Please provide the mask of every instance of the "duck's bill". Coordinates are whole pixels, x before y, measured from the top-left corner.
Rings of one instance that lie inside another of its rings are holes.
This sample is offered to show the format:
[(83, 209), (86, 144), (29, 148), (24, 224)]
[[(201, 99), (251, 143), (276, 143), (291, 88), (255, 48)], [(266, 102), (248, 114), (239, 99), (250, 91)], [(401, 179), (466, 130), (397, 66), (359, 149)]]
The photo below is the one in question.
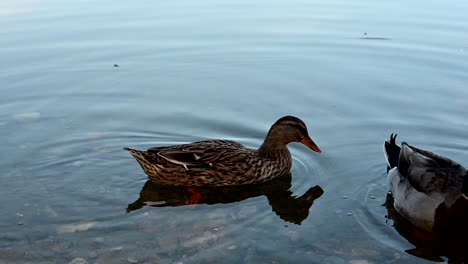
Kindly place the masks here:
[(318, 147), (310, 137), (304, 137), (300, 142), (308, 147), (312, 150), (319, 153), (321, 152), (320, 148)]

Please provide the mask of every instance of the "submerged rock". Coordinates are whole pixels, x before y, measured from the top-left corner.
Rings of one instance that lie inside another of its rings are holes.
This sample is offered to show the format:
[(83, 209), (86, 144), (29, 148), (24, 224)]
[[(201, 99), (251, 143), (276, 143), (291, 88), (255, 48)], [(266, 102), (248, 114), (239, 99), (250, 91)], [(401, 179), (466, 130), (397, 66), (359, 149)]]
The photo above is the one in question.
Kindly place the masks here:
[(242, 220), (245, 219), (252, 217), (257, 214), (257, 207), (254, 205), (252, 205), (242, 206), (238, 213), (238, 218)]
[(97, 222), (93, 221), (89, 221), (85, 222), (82, 222), (70, 224), (63, 225), (57, 228), (57, 232), (58, 234), (71, 233), (83, 231), (86, 231), (95, 225), (96, 225)]
[(370, 263), (366, 260), (350, 260), (350, 262), (348, 263), (353, 264), (368, 264)]
[(139, 261), (139, 260), (133, 257), (128, 257), (127, 261), (130, 263), (138, 263)]
[(55, 252), (62, 252), (71, 247), (71, 242), (69, 241), (65, 242), (62, 242), (54, 244), (50, 247), (51, 250)]
[(96, 251), (91, 251), (88, 253), (88, 257), (92, 259), (94, 259), (98, 257), (98, 255)]

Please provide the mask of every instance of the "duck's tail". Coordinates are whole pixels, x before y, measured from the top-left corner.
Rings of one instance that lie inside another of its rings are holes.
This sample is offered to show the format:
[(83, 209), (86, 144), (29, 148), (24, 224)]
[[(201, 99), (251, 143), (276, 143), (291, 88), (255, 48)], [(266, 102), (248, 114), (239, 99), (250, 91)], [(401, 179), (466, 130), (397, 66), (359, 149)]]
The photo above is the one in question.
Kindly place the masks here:
[(138, 158), (143, 158), (144, 152), (145, 151), (142, 151), (126, 147), (123, 148), (123, 149), (130, 152), (131, 155), (138, 160)]
[(392, 168), (397, 167), (398, 165), (400, 152), (401, 148), (397, 145), (396, 144), (396, 138), (397, 134), (393, 135), (395, 134), (392, 133), (389, 140), (385, 141), (384, 144), (383, 149), (384, 147), (384, 153), (387, 164), (387, 172)]

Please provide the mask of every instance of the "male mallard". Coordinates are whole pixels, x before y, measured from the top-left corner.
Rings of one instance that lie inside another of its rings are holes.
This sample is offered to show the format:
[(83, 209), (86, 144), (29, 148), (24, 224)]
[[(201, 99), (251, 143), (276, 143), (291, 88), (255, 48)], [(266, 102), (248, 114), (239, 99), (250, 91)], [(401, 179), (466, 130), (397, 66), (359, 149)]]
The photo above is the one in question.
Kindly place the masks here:
[(387, 178), (390, 190), (393, 195), (395, 210), (419, 228), (431, 232), (445, 232), (449, 228), (462, 228), (466, 231), (468, 215), (468, 177), (467, 170), (459, 164), (449, 159), (409, 145), (403, 141), (401, 148), (395, 142), (396, 137), (392, 134), (389, 140), (384, 142), (384, 152), (389, 169)]
[(265, 182), (290, 171), (292, 162), (291, 156), (286, 144), (293, 142), (300, 142), (316, 152), (322, 152), (309, 136), (306, 126), (300, 119), (292, 116), (284, 116), (272, 125), (263, 143), (258, 150), (247, 148), (237, 142), (226, 140), (211, 140), (194, 142), (189, 144), (151, 148), (146, 151), (137, 150), (126, 148), (139, 163), (150, 179), (163, 184), (191, 186), (219, 186), (252, 184)]

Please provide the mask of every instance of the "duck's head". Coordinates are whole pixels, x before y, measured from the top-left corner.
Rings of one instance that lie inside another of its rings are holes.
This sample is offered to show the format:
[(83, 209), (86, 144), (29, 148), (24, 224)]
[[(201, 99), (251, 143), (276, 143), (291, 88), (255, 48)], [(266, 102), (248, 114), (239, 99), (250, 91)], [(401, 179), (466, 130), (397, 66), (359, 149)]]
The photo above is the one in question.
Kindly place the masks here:
[(292, 142), (299, 142), (305, 145), (315, 152), (322, 152), (319, 148), (310, 137), (306, 126), (304, 122), (298, 118), (293, 116), (284, 116), (275, 122), (270, 129), (264, 143), (271, 146), (284, 146)]

